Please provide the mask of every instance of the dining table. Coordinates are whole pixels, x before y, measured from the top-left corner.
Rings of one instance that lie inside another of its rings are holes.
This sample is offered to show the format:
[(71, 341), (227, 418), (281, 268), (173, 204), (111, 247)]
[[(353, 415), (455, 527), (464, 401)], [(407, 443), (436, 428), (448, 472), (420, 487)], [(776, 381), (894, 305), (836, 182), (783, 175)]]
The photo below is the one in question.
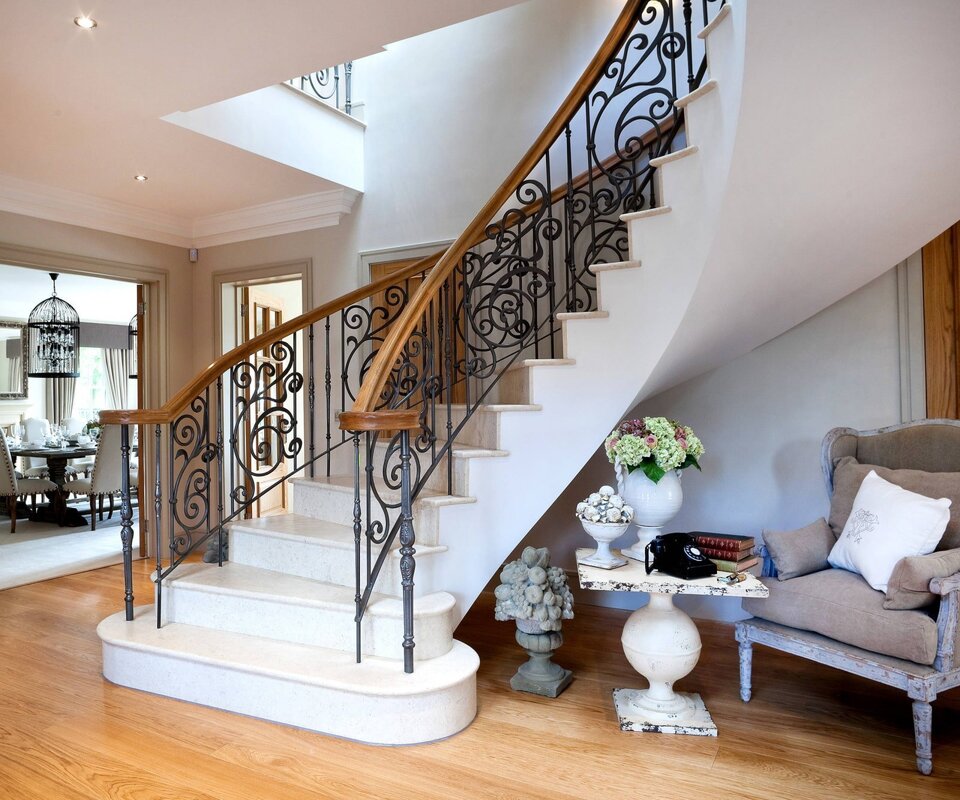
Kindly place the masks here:
[(47, 493), (48, 503), (29, 510), (30, 520), (54, 523), (62, 527), (84, 525), (89, 523), (78, 510), (67, 505), (66, 472), (68, 461), (95, 455), (97, 451), (96, 442), (86, 444), (67, 444), (61, 447), (52, 447), (27, 443), (9, 447), (12, 458), (24, 457), (46, 460), (50, 480), (58, 486), (58, 491)]

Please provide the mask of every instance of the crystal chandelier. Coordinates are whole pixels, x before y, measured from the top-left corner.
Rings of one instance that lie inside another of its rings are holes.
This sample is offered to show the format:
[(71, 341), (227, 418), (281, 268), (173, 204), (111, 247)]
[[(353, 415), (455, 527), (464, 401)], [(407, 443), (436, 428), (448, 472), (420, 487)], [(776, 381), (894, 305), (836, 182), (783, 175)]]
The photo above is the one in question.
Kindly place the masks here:
[(59, 378), (64, 377), (79, 377), (78, 365), (80, 342), (79, 317), (74, 307), (57, 296), (56, 287), (57, 273), (49, 273), (53, 283), (53, 294), (34, 307), (28, 318), (28, 376), (33, 377)]

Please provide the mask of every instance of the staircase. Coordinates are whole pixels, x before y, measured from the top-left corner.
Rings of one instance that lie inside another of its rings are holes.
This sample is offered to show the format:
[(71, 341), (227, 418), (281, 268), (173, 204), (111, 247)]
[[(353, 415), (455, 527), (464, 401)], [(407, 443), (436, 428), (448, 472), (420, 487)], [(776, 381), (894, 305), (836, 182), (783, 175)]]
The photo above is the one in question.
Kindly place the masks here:
[[(768, 13), (743, 0), (727, 3), (680, 4), (668, 15), (661, 0), (630, 0), (582, 81), (515, 171), (453, 246), (395, 276), (336, 300), (222, 358), (157, 412), (103, 412), (104, 423), (145, 425), (155, 432), (157, 591), (154, 606), (135, 607), (130, 576), (129, 486), (124, 493), (124, 539), (128, 568), (125, 610), (101, 622), (105, 676), (114, 683), (366, 742), (401, 745), (443, 738), (465, 728), (476, 714), (476, 653), (452, 637), (459, 621), (505, 558), (567, 485), (624, 413), (676, 364), (689, 368), (687, 329), (709, 350), (709, 326), (690, 317), (706, 280), (716, 281), (716, 243), (725, 240), (730, 189), (742, 181), (742, 114), (749, 53), (748, 23)], [(629, 99), (662, 85), (670, 110), (634, 134), (589, 115), (602, 89), (621, 121), (629, 117)], [(786, 312), (779, 325), (743, 323), (750, 336), (732, 336), (740, 320), (726, 308), (711, 308), (719, 359), (760, 344), (796, 322)], [(256, 480), (268, 480), (279, 451), (287, 461), (293, 513), (247, 520)], [(637, 77), (624, 53), (638, 47), (634, 29), (647, 34), (657, 52), (665, 37), (679, 36), (686, 45), (661, 75)], [(823, 308), (850, 290), (845, 280), (803, 286), (803, 308)], [(200, 545), (219, 543), (223, 532), (229, 539), (229, 557), (215, 546), (216, 565), (188, 559)], [(888, 260), (854, 270), (863, 283), (890, 264)], [(770, 200), (756, 195), (747, 211), (760, 220)], [(258, 353), (270, 351), (274, 371), (253, 367)], [(926, 242), (926, 222), (903, 234)], [(415, 293), (408, 286), (412, 276), (423, 280)], [(337, 394), (344, 412), (336, 422)]]

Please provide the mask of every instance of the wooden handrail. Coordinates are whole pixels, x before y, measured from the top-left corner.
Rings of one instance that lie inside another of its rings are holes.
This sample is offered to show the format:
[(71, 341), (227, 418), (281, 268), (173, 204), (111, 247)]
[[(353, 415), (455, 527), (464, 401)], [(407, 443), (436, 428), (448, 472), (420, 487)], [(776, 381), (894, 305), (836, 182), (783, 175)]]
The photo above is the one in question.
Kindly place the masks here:
[(299, 316), (232, 349), (207, 367), (158, 409), (102, 410), (99, 415), (101, 424), (163, 424), (172, 422), (187, 409), (191, 401), (228, 369), (248, 358), (259, 350), (308, 326), (391, 287), (399, 282), (432, 268), (442, 255), (443, 250), (420, 259), (409, 266), (384, 278), (361, 287)]
[[(468, 250), (485, 237), (485, 230), (500, 209), (510, 200), (517, 188), (536, 166), (589, 96), (608, 62), (632, 31), (638, 11), (646, 0), (628, 0), (602, 45), (556, 113), (517, 165), (460, 236), (445, 252), (391, 327), (359, 390), (351, 412), (359, 414), (375, 414), (381, 393), (406, 343), (434, 298)], [(384, 414), (381, 429), (391, 430), (390, 419)], [(341, 420), (341, 429), (348, 429)]]

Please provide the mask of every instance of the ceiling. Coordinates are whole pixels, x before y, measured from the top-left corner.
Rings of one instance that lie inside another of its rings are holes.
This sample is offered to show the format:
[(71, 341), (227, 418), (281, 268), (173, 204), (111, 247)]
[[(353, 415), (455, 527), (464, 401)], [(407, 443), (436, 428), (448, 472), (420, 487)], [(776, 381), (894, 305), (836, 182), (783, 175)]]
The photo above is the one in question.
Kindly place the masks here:
[[(3, 26), (0, 38), (0, 159), (0, 193), (5, 211), (22, 196), (41, 207), (44, 190), (57, 202), (84, 205), (84, 198), (95, 198), (94, 207), (155, 213), (174, 223), (297, 196), (329, 191), (333, 183), (161, 121), (162, 116), (192, 109), (281, 82), (285, 79), (379, 51), (386, 44), (515, 4), (520, 0), (340, 0), (280, 0), (269, 4), (245, 0), (46, 0), (3, 4)], [(98, 21), (93, 31), (80, 30), (72, 20), (84, 12)], [(147, 183), (133, 181), (136, 173), (149, 176)]]
[[(136, 283), (126, 282), (73, 274), (61, 274), (57, 281), (57, 295), (73, 305), (82, 321), (122, 324), (127, 326), (136, 309)], [(5, 288), (0, 294), (0, 319), (24, 321), (34, 306), (51, 295), (53, 286), (48, 272), (32, 269), (0, 264), (0, 285)]]

